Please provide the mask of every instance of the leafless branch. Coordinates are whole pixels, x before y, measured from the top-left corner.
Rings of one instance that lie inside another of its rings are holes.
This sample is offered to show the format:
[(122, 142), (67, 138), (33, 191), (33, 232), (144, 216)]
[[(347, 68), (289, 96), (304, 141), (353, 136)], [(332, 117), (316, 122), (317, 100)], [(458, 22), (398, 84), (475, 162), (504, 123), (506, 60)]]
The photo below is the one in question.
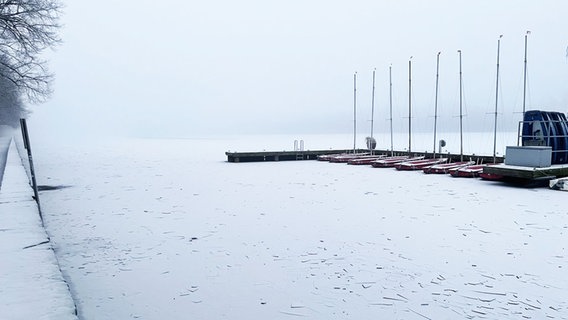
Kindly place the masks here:
[(56, 46), (61, 41), (58, 34), (59, 24), (59, 17), (62, 6), (58, 0), (0, 0), (0, 77), (13, 84), (32, 102), (39, 102), (45, 100), (51, 93), (50, 84), (53, 77), (47, 69), (46, 62), (39, 57), (43, 50)]

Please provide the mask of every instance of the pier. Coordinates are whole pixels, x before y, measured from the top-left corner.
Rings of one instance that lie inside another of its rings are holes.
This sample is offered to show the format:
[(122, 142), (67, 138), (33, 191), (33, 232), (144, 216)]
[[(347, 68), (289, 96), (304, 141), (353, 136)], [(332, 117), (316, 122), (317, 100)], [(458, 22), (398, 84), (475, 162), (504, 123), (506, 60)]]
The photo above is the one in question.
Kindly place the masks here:
[[(317, 156), (322, 155), (330, 154), (353, 153), (353, 149), (341, 149), (339, 150), (318, 150), (296, 151), (274, 151), (252, 152), (226, 152), (227, 161), (236, 163), (243, 162), (285, 161), (313, 160), (317, 160)], [(470, 155), (463, 155), (463, 160), (471, 160), (477, 163), (492, 163), (494, 158), (491, 156), (478, 155), (472, 154)], [(407, 151), (373, 150), (372, 153), (378, 155), (409, 155)], [(453, 162), (460, 161), (462, 157), (460, 154), (442, 153), (436, 153), (436, 157), (447, 157)], [(434, 157), (433, 152), (411, 152), (410, 154), (416, 156), (425, 156), (425, 158), (430, 158)], [(355, 149), (356, 153), (362, 153), (369, 152), (369, 149)], [(504, 162), (504, 157), (497, 157), (495, 162), (500, 163)]]
[[(237, 163), (242, 162), (253, 162), (276, 161), (287, 161), (310, 160), (317, 160), (317, 156), (321, 155), (339, 153), (353, 153), (353, 149), (346, 150), (318, 150), (296, 151), (274, 151), (252, 152), (226, 152), (227, 160), (229, 162), (233, 162)], [(355, 150), (358, 152), (366, 152), (361, 150)]]

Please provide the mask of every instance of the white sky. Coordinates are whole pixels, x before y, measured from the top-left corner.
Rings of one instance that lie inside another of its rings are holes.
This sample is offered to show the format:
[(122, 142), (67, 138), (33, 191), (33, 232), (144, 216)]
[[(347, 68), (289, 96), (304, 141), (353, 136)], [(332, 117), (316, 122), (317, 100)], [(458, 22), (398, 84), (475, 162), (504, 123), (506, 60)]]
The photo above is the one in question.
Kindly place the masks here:
[(371, 72), (377, 67), (375, 132), (386, 131), (388, 114), (388, 66), (393, 65), (394, 113), (395, 130), (407, 131), (408, 59), (413, 55), (413, 116), (416, 130), (429, 130), (433, 124), (436, 53), (441, 50), (439, 128), (449, 130), (458, 122), (458, 49), (462, 49), (466, 118), (470, 130), (492, 130), (492, 114), (494, 106), (497, 38), (502, 33), (500, 119), (515, 128), (521, 112), (524, 35), (529, 29), (529, 90), (527, 108), (566, 111), (568, 76), (566, 49), (568, 45), (568, 3), (564, 0), (480, 0), (476, 1), (446, 0), (427, 1), (413, 0), (369, 1), (307, 0), (273, 1), (250, 0), (238, 1), (124, 0), (120, 1), (67, 1), (61, 33), (64, 43), (49, 56), (51, 69), (56, 75), (52, 100), (34, 107), (33, 124), (42, 130), (97, 132), (101, 131), (138, 136), (188, 136), (213, 133), (347, 132), (353, 128), (353, 72), (358, 71), (358, 121), (361, 132), (368, 132), (371, 109)]

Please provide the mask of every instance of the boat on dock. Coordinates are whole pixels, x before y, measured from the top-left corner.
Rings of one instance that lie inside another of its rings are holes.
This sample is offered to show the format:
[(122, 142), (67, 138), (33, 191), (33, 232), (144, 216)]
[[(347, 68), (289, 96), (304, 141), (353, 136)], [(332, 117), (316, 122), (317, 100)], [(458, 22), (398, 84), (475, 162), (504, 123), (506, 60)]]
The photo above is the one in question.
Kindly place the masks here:
[(479, 174), (480, 175), (478, 176), (484, 180), (495, 181), (500, 181), (504, 179), (505, 178), (503, 175), (492, 173), (485, 172), (485, 170)]
[(488, 164), (478, 164), (476, 165), (471, 165), (453, 169), (449, 171), (450, 175), (454, 177), (466, 177), (468, 178), (479, 177), (479, 174), (483, 172), (484, 167), (488, 166), (486, 165)]
[(461, 161), (457, 162), (443, 163), (430, 166), (423, 169), (423, 172), (427, 174), (446, 174), (450, 173), (450, 171), (455, 169), (456, 170), (462, 167), (463, 167), (475, 164), (475, 162), (473, 161)]
[(375, 168), (386, 168), (393, 167), (397, 164), (406, 161), (413, 160), (417, 160), (424, 159), (424, 156), (415, 157), (403, 156), (393, 156), (391, 157), (386, 157), (372, 162), (372, 166)]
[(385, 155), (368, 155), (370, 156), (359, 157), (361, 158), (352, 159), (347, 162), (350, 165), (367, 165), (371, 164), (375, 161), (376, 161), (385, 157)]
[(346, 154), (335, 156), (330, 158), (329, 162), (334, 163), (346, 163), (351, 160), (353, 159), (357, 159), (368, 156), (371, 154), (367, 152), (364, 153), (356, 153)]
[[(496, 75), (495, 108), (494, 115), (493, 154), (493, 164), (497, 163), (496, 149), (497, 129), (498, 104), (499, 100), (499, 81), (500, 59), (500, 47), (501, 39), (504, 35), (500, 35), (497, 44), (497, 54)], [(451, 170), (450, 173), (453, 177), (467, 177), (471, 178), (480, 176), (480, 174), (484, 172), (484, 168), (488, 166), (488, 164), (475, 164), (455, 169), (457, 170)]]
[(341, 154), (330, 154), (318, 155), (317, 158), (318, 161), (330, 161), (331, 159), (331, 158), (339, 156), (345, 155), (347, 154), (343, 153)]
[(448, 158), (434, 158), (432, 159), (427, 159), (411, 160), (402, 162), (395, 165), (396, 170), (422, 170), (427, 167), (438, 164), (444, 163), (448, 161)]

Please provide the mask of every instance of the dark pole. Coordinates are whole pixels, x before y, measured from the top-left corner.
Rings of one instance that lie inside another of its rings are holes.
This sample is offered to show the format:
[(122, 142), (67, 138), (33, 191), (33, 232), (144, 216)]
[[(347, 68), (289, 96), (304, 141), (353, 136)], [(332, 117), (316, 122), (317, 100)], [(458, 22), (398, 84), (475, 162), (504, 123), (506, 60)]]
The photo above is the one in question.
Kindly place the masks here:
[(25, 119), (20, 119), (20, 123), (21, 127), (22, 135), (24, 142), (24, 147), (27, 151), (28, 159), (30, 167), (30, 171), (32, 186), (34, 193), (34, 197), (36, 201), (40, 217), (43, 225), (43, 218), (41, 210), (37, 184), (33, 162), (32, 153), (27, 124)]

